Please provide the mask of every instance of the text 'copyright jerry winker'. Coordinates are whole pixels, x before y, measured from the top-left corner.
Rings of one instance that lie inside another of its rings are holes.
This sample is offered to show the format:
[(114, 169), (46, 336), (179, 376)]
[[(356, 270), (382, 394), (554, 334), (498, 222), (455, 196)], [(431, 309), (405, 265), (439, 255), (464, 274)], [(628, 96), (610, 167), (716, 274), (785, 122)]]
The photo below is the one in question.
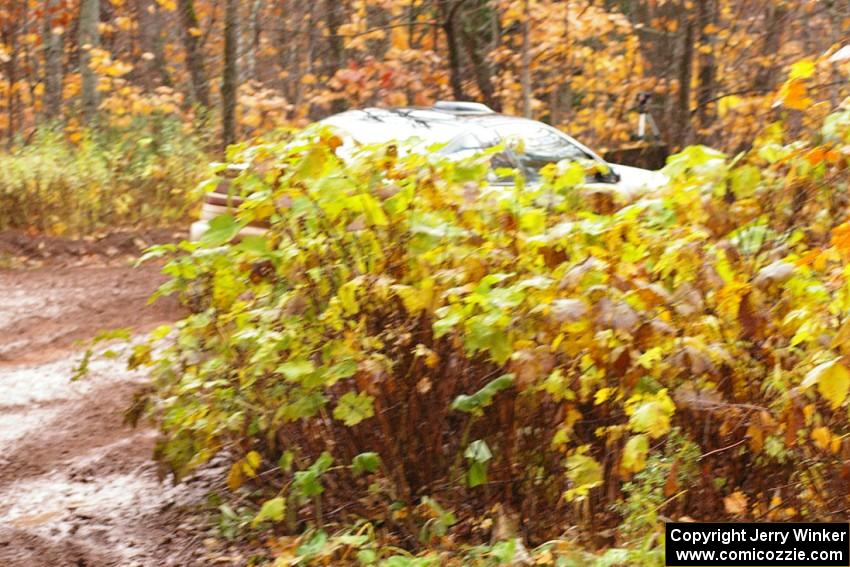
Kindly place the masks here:
[(674, 523), (666, 523), (666, 565), (698, 567), (703, 566), (780, 566), (825, 567), (850, 565), (850, 524), (846, 523)]

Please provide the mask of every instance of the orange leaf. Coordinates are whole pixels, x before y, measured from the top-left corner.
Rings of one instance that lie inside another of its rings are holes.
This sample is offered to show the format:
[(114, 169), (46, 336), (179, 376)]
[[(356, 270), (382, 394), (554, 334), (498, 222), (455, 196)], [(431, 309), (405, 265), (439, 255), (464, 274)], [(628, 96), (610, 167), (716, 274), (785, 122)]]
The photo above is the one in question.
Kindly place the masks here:
[(800, 110), (804, 110), (811, 106), (813, 102), (808, 96), (807, 89), (805, 84), (802, 79), (792, 78), (785, 83), (780, 90), (779, 99), (777, 103), (791, 109)]
[(748, 505), (747, 497), (742, 491), (737, 491), (724, 498), (724, 508), (728, 514), (736, 516), (741, 516), (747, 513)]

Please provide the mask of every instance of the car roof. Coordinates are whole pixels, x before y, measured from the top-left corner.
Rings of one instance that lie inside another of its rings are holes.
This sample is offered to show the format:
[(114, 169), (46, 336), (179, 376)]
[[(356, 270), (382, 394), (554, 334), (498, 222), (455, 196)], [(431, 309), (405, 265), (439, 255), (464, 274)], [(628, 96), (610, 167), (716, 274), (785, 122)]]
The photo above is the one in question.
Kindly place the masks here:
[(427, 108), (368, 108), (348, 111), (328, 117), (320, 122), (340, 129), (360, 144), (383, 143), (395, 140), (401, 141), (411, 138), (418, 138), (431, 143), (440, 143), (449, 142), (461, 134), (481, 129), (480, 127), (466, 121), (461, 114)]
[[(378, 144), (415, 138), (430, 144), (451, 142), (465, 135), (471, 135), (485, 146), (499, 143), (502, 138), (500, 131), (507, 127), (533, 126), (551, 128), (543, 123), (530, 119), (497, 113), (479, 103), (440, 101), (432, 107), (369, 108), (346, 111), (324, 119), (319, 122), (337, 128), (359, 144)], [(559, 131), (564, 136), (589, 155), (601, 160), (594, 152), (574, 139)]]

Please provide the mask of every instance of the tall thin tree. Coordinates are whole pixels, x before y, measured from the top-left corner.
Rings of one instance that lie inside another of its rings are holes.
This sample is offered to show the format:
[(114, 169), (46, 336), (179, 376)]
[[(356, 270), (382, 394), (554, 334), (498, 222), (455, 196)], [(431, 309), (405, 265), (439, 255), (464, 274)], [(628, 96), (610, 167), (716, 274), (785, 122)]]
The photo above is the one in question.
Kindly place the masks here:
[(200, 33), (199, 24), (195, 9), (193, 0), (178, 0), (177, 5), (182, 27), (182, 38), (186, 55), (186, 61), (189, 71), (192, 94), (195, 102), (206, 108), (210, 107), (210, 100), (209, 89), (204, 57), (199, 37)]
[(58, 0), (45, 0), (45, 6), (42, 24), (42, 34), (44, 65), (44, 115), (49, 120), (55, 120), (60, 117), (62, 97), (62, 76), (63, 28), (54, 25), (54, 17), (59, 5)]
[(98, 47), (100, 42), (99, 22), (100, 18), (100, 0), (81, 0), (78, 27), (80, 55), (79, 63), (82, 82), (81, 89), (83, 118), (89, 125), (96, 119), (98, 104), (98, 93), (97, 88), (98, 78), (91, 66), (92, 60), (92, 50)]
[(223, 142), (225, 147), (236, 141), (236, 104), (238, 71), (237, 67), (238, 41), (238, 19), (237, 0), (226, 0), (225, 7), (224, 36), (224, 61), (221, 92), (222, 98)]
[(522, 108), (523, 116), (530, 118), (532, 114), (532, 106), (531, 102), (532, 96), (531, 73), (530, 36), (531, 17), (530, 4), (529, 0), (524, 0), (523, 7), (522, 37), (521, 54), (521, 65), (520, 76), (522, 96)]

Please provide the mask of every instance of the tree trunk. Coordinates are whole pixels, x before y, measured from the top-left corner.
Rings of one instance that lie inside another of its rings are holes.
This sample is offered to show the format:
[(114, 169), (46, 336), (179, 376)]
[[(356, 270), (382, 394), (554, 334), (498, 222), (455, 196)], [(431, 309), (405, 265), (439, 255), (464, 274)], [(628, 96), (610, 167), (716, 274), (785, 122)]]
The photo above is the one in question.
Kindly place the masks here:
[[(297, 87), (301, 79), (301, 40), (291, 42), (287, 49), (278, 49), (277, 54), (278, 58), (277, 62), (278, 68), (279, 88), (283, 93), (288, 102), (294, 105), (296, 101)], [(281, 22), (281, 28), (275, 40), (281, 45), (285, 45), (289, 42), (291, 35), (289, 31), (293, 21), (301, 21), (304, 25), (310, 26), (303, 12), (301, 2), (293, 2), (278, 16)]]
[(8, 60), (6, 62), (6, 77), (8, 82), (7, 93), (7, 106), (8, 118), (7, 143), (8, 149), (12, 147), (16, 130), (16, 108), (15, 110), (17, 73), (16, 43), (17, 29), (11, 26), (3, 29), (3, 42), (10, 48)]
[[(562, 122), (567, 122), (572, 113), (573, 101), (572, 81), (573, 73), (573, 51), (574, 47), (571, 43), (571, 32), (569, 18), (570, 4), (569, 0), (565, 0), (564, 5), (564, 13), (563, 24), (564, 28), (563, 39), (564, 50), (567, 50), (564, 63), (565, 69), (563, 75), (564, 79), (562, 83), (557, 84), (554, 90), (554, 99), (552, 104), (551, 115), (552, 124), (556, 125)], [(565, 111), (562, 118), (561, 110), (563, 107)]]
[(777, 68), (775, 61), (782, 42), (783, 21), (787, 13), (787, 9), (775, 2), (766, 2), (764, 39), (762, 56), (771, 63), (765, 63), (756, 75), (754, 83), (755, 88), (760, 91), (769, 91), (775, 87)]
[(80, 60), (79, 64), (82, 82), (81, 88), (82, 100), (82, 111), (84, 119), (87, 124), (92, 124), (97, 117), (98, 101), (98, 78), (91, 67), (91, 50), (99, 46), (100, 36), (99, 31), (100, 9), (100, 0), (81, 0), (78, 31), (79, 35)]
[(63, 71), (62, 66), (63, 42), (61, 33), (54, 33), (53, 17), (58, 5), (57, 0), (46, 0), (42, 29), (42, 37), (44, 53), (44, 113), (47, 120), (54, 120), (59, 119), (61, 112)]
[(530, 7), (529, 0), (524, 0), (523, 7), (524, 16), (522, 24), (521, 68), (522, 112), (524, 117), (528, 118), (532, 118), (532, 108), (531, 101), (532, 97), (530, 44)]
[(678, 72), (679, 87), (677, 101), (676, 114), (677, 118), (674, 139), (677, 146), (681, 147), (687, 143), (690, 126), (690, 107), (691, 87), (694, 47), (694, 23), (687, 8), (683, 7), (684, 28)]
[[(717, 22), (718, 8), (717, 0), (704, 0), (698, 3), (698, 16), (700, 44), (697, 102), (697, 115), (699, 127), (702, 131), (710, 126), (716, 114), (710, 106), (715, 95), (716, 85), (716, 68), (714, 52), (714, 44), (715, 32), (708, 33), (706, 30), (711, 26), (716, 26)], [(699, 135), (702, 142), (703, 133)]]
[(198, 32), (200, 31), (193, 0), (178, 0), (178, 8), (182, 29), (182, 36), (186, 57), (186, 62), (189, 69), (192, 94), (194, 101), (204, 107), (209, 109), (210, 103), (209, 89), (203, 54), (201, 48)]
[(223, 144), (225, 148), (236, 141), (236, 105), (238, 68), (237, 70), (238, 26), (237, 0), (226, 0), (225, 7), (224, 38), (224, 63), (221, 92), (222, 98)]
[(495, 96), (495, 91), (492, 81), (492, 69), (486, 57), (486, 51), (483, 45), (492, 39), (490, 32), (492, 15), (486, 1), (476, 3), (473, 7), (474, 14), (470, 17), (465, 17), (461, 29), (464, 45), (473, 69), (474, 76), (484, 102), (496, 110), (500, 110), (500, 105)]
[(442, 28), (446, 38), (449, 61), (450, 79), (454, 100), (465, 100), (465, 96), (462, 85), (460, 56), (457, 39), (454, 19), (458, 8), (464, 0), (454, 0), (453, 4), (446, 0), (439, 3), (440, 10), (442, 14)]
[(249, 21), (249, 40), (246, 44), (244, 80), (259, 80), (257, 69), (257, 56), (260, 44), (261, 37), (260, 16), (263, 0), (252, 0)]
[[(342, 23), (340, 10), (342, 6), (339, 0), (325, 0), (325, 7), (326, 25), (328, 36), (328, 56), (325, 68), (325, 75), (329, 81), (343, 65), (344, 53), (343, 37), (338, 34), (338, 30)], [(331, 112), (338, 113), (345, 109), (346, 105), (345, 101), (339, 98), (333, 100), (331, 107)]]
[(484, 102), (489, 106), (499, 111), (500, 104), (495, 98), (495, 93), (491, 77), (492, 71), (488, 62), (482, 53), (476, 37), (472, 34), (464, 30), (463, 35), (464, 41), (468, 55), (472, 64), (476, 82), (481, 93)]
[(158, 75), (160, 85), (170, 87), (174, 84), (168, 72), (164, 46), (164, 40), (162, 32), (163, 23), (161, 13), (156, 0), (140, 0), (137, 5), (138, 8), (142, 51), (148, 55), (144, 67), (144, 80), (148, 88), (154, 87), (150, 78)]

